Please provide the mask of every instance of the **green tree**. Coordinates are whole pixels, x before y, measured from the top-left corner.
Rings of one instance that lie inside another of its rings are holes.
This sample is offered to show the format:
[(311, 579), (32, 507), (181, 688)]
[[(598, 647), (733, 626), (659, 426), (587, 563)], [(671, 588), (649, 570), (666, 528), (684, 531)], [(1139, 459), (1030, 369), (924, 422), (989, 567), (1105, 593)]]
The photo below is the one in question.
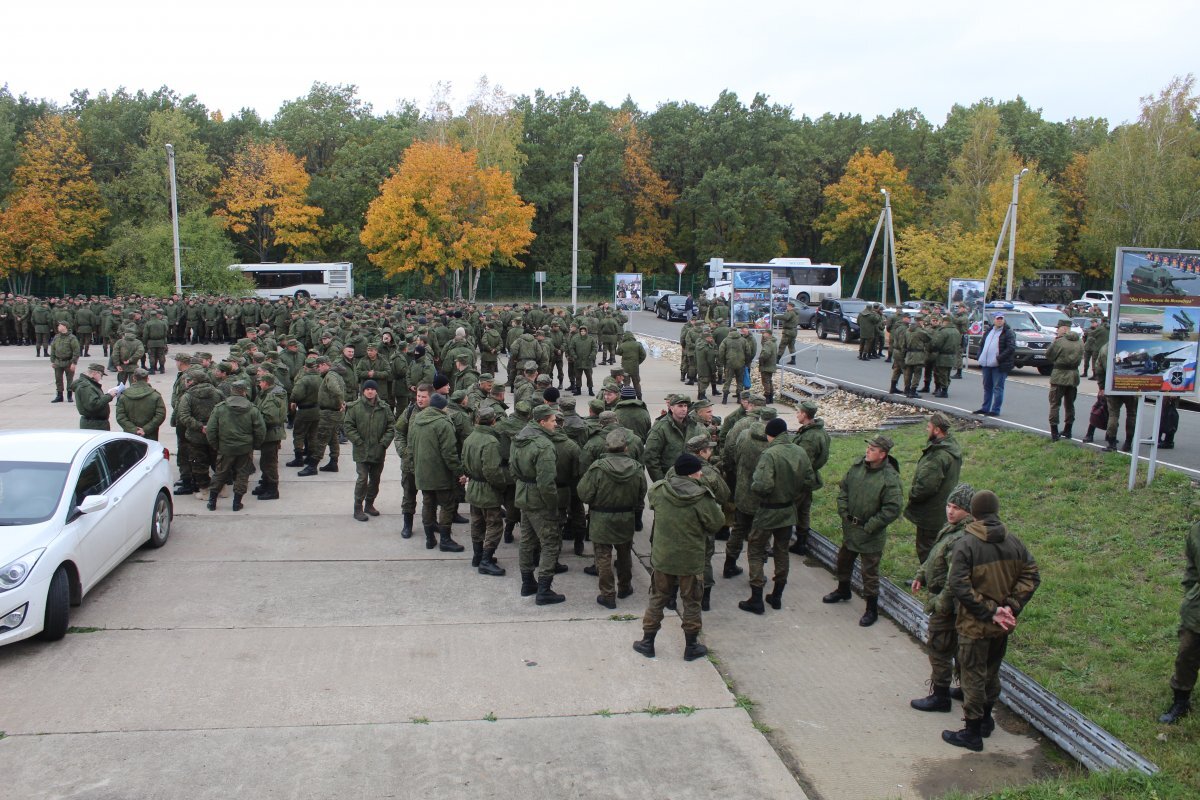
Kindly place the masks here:
[[(174, 293), (173, 230), (168, 220), (156, 220), (137, 224), (126, 222), (118, 226), (106, 253), (116, 290), (123, 293), (135, 292), (146, 295), (163, 296)], [(242, 273), (229, 270), (229, 266), (236, 261), (236, 251), (219, 221), (199, 211), (191, 211), (180, 216), (181, 274), (185, 291), (237, 295), (247, 292), (252, 286)]]
[[(861, 261), (868, 247), (884, 204), (881, 190), (887, 189), (890, 195), (894, 225), (899, 228), (917, 217), (921, 204), (920, 194), (909, 185), (907, 170), (898, 168), (891, 153), (884, 151), (877, 155), (868, 147), (851, 157), (841, 180), (824, 188), (825, 207), (815, 226), (822, 231), (822, 241), (837, 262), (849, 264)], [(882, 254), (881, 242), (876, 249)]]
[(181, 216), (192, 210), (205, 212), (209, 209), (213, 190), (220, 176), (218, 168), (209, 161), (207, 148), (197, 137), (198, 127), (189, 116), (176, 109), (151, 112), (148, 118), (148, 127), (143, 146), (132, 152), (132, 162), (123, 176), (111, 182), (109, 196), (115, 198), (130, 220), (138, 222), (158, 218), (170, 218), (170, 190), (169, 171), (165, 145), (171, 143), (175, 153), (178, 206)]

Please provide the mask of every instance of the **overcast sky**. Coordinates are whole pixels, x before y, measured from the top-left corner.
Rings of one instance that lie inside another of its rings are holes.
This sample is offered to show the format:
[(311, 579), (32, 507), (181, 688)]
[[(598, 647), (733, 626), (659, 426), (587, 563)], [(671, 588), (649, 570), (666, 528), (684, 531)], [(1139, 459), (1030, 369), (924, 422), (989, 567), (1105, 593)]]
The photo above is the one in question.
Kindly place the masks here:
[(229, 114), (248, 106), (269, 120), (283, 102), (305, 95), (313, 82), (354, 84), (379, 113), (409, 99), (426, 109), (436, 81), (451, 81), (457, 111), (483, 73), (512, 94), (579, 89), (590, 99), (617, 104), (630, 95), (644, 111), (671, 100), (711, 104), (723, 88), (733, 90), (747, 103), (757, 91), (801, 114), (858, 113), (867, 118), (914, 106), (939, 125), (952, 104), (1022, 96), (1050, 120), (1100, 115), (1115, 124), (1137, 118), (1139, 97), (1160, 91), (1175, 76), (1195, 71), (1198, 63), (1191, 40), (1200, 26), (1200, 4), (1147, 0), (1075, 2), (1015, 0), (982, 4), (943, 0), (838, 2), (623, 0), (582, 3), (509, 0), (438, 2), (211, 0), (205, 3), (68, 1), (5, 3), (0, 79), (12, 92), (66, 103), (72, 90), (154, 89), (164, 85)]

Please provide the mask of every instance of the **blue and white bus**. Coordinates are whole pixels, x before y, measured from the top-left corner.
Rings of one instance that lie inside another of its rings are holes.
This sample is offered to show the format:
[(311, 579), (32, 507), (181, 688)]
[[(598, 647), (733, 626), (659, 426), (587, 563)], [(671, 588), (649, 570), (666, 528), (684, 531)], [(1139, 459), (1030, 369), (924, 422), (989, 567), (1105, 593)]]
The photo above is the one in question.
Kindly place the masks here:
[(243, 273), (254, 282), (256, 296), (271, 299), (290, 297), (298, 299), (330, 299), (353, 296), (352, 264), (348, 262), (331, 262), (327, 263), (281, 263), (233, 264), (229, 268)]
[(775, 258), (766, 263), (746, 263), (723, 261), (706, 263), (714, 280), (713, 286), (704, 292), (710, 300), (720, 295), (729, 301), (732, 293), (732, 270), (771, 270), (774, 302), (776, 314), (786, 310), (786, 303), (792, 300), (809, 305), (816, 305), (826, 297), (839, 298), (842, 292), (841, 266), (830, 264), (813, 264), (809, 258)]

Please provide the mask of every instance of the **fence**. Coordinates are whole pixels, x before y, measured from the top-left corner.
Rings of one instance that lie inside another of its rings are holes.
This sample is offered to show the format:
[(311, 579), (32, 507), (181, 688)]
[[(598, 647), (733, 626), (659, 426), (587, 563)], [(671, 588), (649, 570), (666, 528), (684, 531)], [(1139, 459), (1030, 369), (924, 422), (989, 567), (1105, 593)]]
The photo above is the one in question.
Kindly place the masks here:
[[(476, 293), (476, 301), (482, 303), (517, 302), (538, 302), (540, 295), (546, 304), (560, 304), (571, 301), (571, 276), (569, 272), (549, 273), (540, 293), (533, 271), (487, 270), (480, 277)], [(418, 276), (385, 277), (377, 270), (365, 269), (354, 274), (355, 291), (369, 298), (385, 296), (435, 300), (452, 295), (452, 278), (447, 276), (426, 286)], [(646, 274), (643, 278), (643, 292), (648, 295), (660, 289), (675, 291), (680, 287), (683, 293), (699, 294), (708, 280), (700, 275), (671, 276), (660, 274)], [(580, 303), (593, 303), (614, 298), (614, 275), (597, 276), (581, 273), (578, 278), (577, 296)], [(463, 286), (463, 296), (469, 295), (468, 288)]]

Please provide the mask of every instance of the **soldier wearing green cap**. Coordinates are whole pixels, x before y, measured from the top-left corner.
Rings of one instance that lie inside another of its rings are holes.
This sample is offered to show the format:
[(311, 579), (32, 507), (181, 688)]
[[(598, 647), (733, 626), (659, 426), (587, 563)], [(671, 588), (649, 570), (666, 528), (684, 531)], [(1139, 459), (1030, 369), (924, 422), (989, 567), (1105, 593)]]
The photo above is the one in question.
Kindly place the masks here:
[[(510, 464), (516, 483), (516, 504), (522, 511), (522, 533), (519, 551), (519, 562), (522, 580), (521, 596), (536, 595), (536, 604), (541, 605), (563, 602), (565, 597), (552, 591), (552, 586), (562, 542), (558, 498), (556, 452), (552, 436), (557, 427), (554, 410), (546, 405), (538, 405), (531, 413), (531, 420), (513, 440)], [(536, 567), (536, 583), (533, 574)]]
[(500, 542), (504, 525), (503, 512), (504, 493), (509, 481), (508, 469), (503, 464), (500, 436), (496, 428), (496, 413), (491, 407), (478, 409), (475, 416), (476, 423), (462, 447), (462, 463), (468, 479), (465, 496), (470, 508), (470, 525), (473, 553), (471, 564), (483, 575), (502, 576), (507, 572), (495, 562), (495, 554)]
[(205, 436), (217, 455), (217, 464), (212, 486), (209, 491), (208, 510), (215, 510), (220, 489), (232, 478), (234, 487), (232, 510), (237, 511), (243, 509), (242, 500), (248, 488), (248, 478), (254, 469), (252, 454), (262, 443), (267, 432), (261, 413), (246, 397), (250, 386), (241, 380), (232, 383), (230, 397), (217, 405), (213, 410), (205, 427)]
[(258, 375), (257, 384), (258, 391), (254, 403), (263, 418), (265, 429), (265, 435), (259, 447), (260, 455), (259, 461), (260, 477), (259, 484), (252, 492), (260, 500), (270, 500), (279, 499), (279, 453), (282, 442), (286, 436), (288, 396), (284, 388), (279, 385), (274, 375), (264, 369)]
[(112, 349), (112, 363), (117, 371), (118, 383), (127, 384), (132, 377), (133, 370), (138, 366), (140, 361), (145, 356), (145, 350), (141, 341), (136, 338), (136, 330), (131, 324), (124, 328), (122, 338), (115, 342)]
[(811, 510), (813, 493), (824, 485), (820, 472), (827, 462), (829, 457), (830, 437), (824, 426), (824, 420), (817, 417), (819, 410), (818, 404), (810, 399), (801, 403), (796, 413), (798, 428), (793, 440), (804, 449), (808, 455), (814, 471), (814, 484), (810, 490), (799, 492), (796, 497), (796, 542), (789, 548), (790, 552), (800, 555), (807, 555), (807, 545), (811, 528)]
[(895, 444), (888, 436), (878, 435), (868, 440), (865, 454), (854, 462), (839, 485), (837, 505), (842, 524), (842, 542), (839, 548), (836, 565), (837, 589), (823, 597), (825, 604), (851, 600), (850, 581), (855, 560), (860, 559), (863, 579), (863, 595), (866, 601), (866, 610), (858, 622), (863, 627), (874, 625), (878, 616), (879, 566), (886, 541), (887, 527), (899, 517), (903, 498), (898, 462), (889, 454)]
[(931, 416), (927, 424), (927, 441), (914, 473), (904, 516), (916, 526), (916, 549), (919, 562), (925, 562), (945, 520), (945, 500), (959, 481), (963, 455), (959, 444), (951, 431), (951, 418), (940, 410)]
[(632, 595), (632, 544), (636, 509), (643, 506), (647, 489), (645, 472), (641, 464), (629, 455), (626, 431), (612, 427), (604, 437), (605, 452), (591, 463), (577, 485), (580, 500), (589, 505), (589, 531), (593, 544), (596, 573), (599, 579), (599, 593), (595, 601), (608, 609), (616, 609), (616, 600)]
[(72, 393), (76, 367), (81, 354), (81, 346), (79, 340), (67, 330), (67, 323), (59, 323), (58, 331), (49, 345), (49, 352), (53, 369), (56, 393), (55, 398), (50, 402), (55, 403), (63, 402), (64, 385), (68, 393), (67, 401), (73, 400)]
[(165, 404), (160, 393), (151, 386), (148, 381), (149, 371), (139, 368), (134, 371), (134, 380), (116, 400), (116, 419), (122, 430), (151, 440), (158, 441), (159, 428), (166, 418)]
[(80, 428), (92, 430), (109, 430), (110, 405), (118, 392), (116, 388), (104, 391), (99, 380), (106, 374), (103, 364), (93, 363), (88, 366), (86, 373), (78, 378), (72, 385), (76, 407), (80, 415)]
[(690, 438), (707, 433), (695, 420), (689, 418), (690, 400), (685, 394), (671, 394), (666, 397), (667, 413), (659, 417), (652, 426), (646, 438), (646, 445), (643, 456), (651, 481), (662, 480), (675, 461), (685, 450), (686, 443)]

